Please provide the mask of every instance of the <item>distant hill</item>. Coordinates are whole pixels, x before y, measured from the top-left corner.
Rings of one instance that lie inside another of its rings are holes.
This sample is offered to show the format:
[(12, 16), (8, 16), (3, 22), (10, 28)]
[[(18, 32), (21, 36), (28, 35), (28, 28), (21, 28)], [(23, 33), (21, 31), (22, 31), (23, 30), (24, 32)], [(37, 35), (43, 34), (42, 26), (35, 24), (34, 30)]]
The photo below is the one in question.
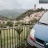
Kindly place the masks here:
[(0, 16), (0, 20), (9, 20), (9, 18), (5, 17), (4, 18), (1, 14)]
[(5, 9), (7, 10), (2, 10), (0, 11), (0, 15), (2, 15), (4, 17), (11, 18), (9, 19), (14, 19), (18, 17), (20, 15), (26, 11), (26, 9), (15, 9), (9, 10)]

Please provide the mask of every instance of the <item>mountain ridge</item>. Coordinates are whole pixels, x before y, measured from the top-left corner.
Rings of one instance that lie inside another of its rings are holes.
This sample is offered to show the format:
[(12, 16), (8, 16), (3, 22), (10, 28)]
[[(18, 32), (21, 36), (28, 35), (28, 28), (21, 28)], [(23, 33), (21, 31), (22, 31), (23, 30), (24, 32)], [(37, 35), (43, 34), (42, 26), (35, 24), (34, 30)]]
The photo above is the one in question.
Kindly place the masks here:
[(14, 19), (18, 17), (20, 15), (26, 11), (25, 9), (14, 9), (10, 10), (6, 9), (5, 10), (1, 10), (0, 12), (0, 16), (1, 15), (4, 17), (11, 18), (9, 19)]

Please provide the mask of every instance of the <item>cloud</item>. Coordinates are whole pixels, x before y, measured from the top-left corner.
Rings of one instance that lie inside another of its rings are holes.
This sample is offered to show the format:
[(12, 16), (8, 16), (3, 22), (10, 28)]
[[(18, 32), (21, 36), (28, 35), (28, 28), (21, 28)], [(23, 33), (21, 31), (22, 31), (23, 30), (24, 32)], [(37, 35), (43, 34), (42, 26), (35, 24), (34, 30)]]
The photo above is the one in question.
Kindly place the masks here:
[[(38, 5), (36, 6), (38, 7), (42, 7), (40, 6), (44, 7), (45, 6), (40, 4), (39, 5), (39, 0), (0, 0), (0, 10), (3, 9), (9, 9), (20, 8), (29, 9), (34, 7), (34, 4)], [(48, 6), (48, 5), (45, 5), (47, 6)], [(46, 9), (47, 7), (45, 7)]]
[[(3, 9), (11, 9), (15, 7), (14, 5), (16, 2), (12, 0), (0, 0), (0, 7)], [(15, 2), (15, 3), (14, 4), (14, 2)]]
[(19, 3), (21, 7), (24, 8), (33, 8), (34, 4), (38, 4), (38, 0), (18, 0), (18, 5)]
[(32, 8), (33, 6), (37, 1), (38, 0), (0, 0), (0, 9), (8, 9), (19, 8)]

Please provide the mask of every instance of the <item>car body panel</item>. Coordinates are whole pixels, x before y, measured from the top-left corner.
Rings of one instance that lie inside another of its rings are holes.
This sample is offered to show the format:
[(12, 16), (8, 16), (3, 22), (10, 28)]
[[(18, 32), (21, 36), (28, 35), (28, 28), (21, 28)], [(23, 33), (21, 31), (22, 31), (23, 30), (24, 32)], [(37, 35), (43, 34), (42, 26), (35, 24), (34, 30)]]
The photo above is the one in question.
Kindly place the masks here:
[[(31, 44), (29, 45), (34, 46), (38, 48), (44, 48), (44, 46), (42, 46), (36, 43), (31, 40), (30, 41), (29, 35), (27, 39), (27, 44)], [(28, 45), (30, 48), (33, 48), (31, 47)]]
[[(48, 48), (48, 47), (46, 47), (47, 46), (46, 44), (48, 43), (48, 24), (47, 23), (48, 23), (48, 11), (46, 13), (44, 13), (44, 15), (42, 16), (43, 17), (42, 20), (40, 20), (41, 18), (39, 19), (39, 21), (34, 25), (34, 27), (31, 29), (30, 36), (34, 38), (34, 41), (30, 39), (30, 37), (28, 37), (27, 42), (29, 44), (32, 46), (32, 45), (38, 48)], [(36, 40), (39, 39), (39, 40)], [(44, 16), (44, 17), (43, 16)], [(46, 19), (47, 18), (47, 19)], [(47, 23), (46, 22), (47, 22)]]
[(41, 39), (42, 40), (46, 42), (48, 42), (48, 26), (47, 25), (37, 24), (34, 26), (35, 32), (35, 38)]

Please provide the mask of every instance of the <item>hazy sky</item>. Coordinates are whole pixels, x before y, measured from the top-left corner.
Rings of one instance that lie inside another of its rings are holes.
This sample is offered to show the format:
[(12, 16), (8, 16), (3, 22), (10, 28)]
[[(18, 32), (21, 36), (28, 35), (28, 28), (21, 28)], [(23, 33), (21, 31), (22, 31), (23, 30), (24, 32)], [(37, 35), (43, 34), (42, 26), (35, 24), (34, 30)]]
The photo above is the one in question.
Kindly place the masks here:
[(34, 7), (34, 4), (36, 4), (38, 9), (38, 7), (48, 8), (48, 4), (39, 4), (39, 0), (0, 0), (0, 10), (5, 9), (12, 9), (16, 8), (21, 9), (21, 8), (26, 9), (30, 9)]

